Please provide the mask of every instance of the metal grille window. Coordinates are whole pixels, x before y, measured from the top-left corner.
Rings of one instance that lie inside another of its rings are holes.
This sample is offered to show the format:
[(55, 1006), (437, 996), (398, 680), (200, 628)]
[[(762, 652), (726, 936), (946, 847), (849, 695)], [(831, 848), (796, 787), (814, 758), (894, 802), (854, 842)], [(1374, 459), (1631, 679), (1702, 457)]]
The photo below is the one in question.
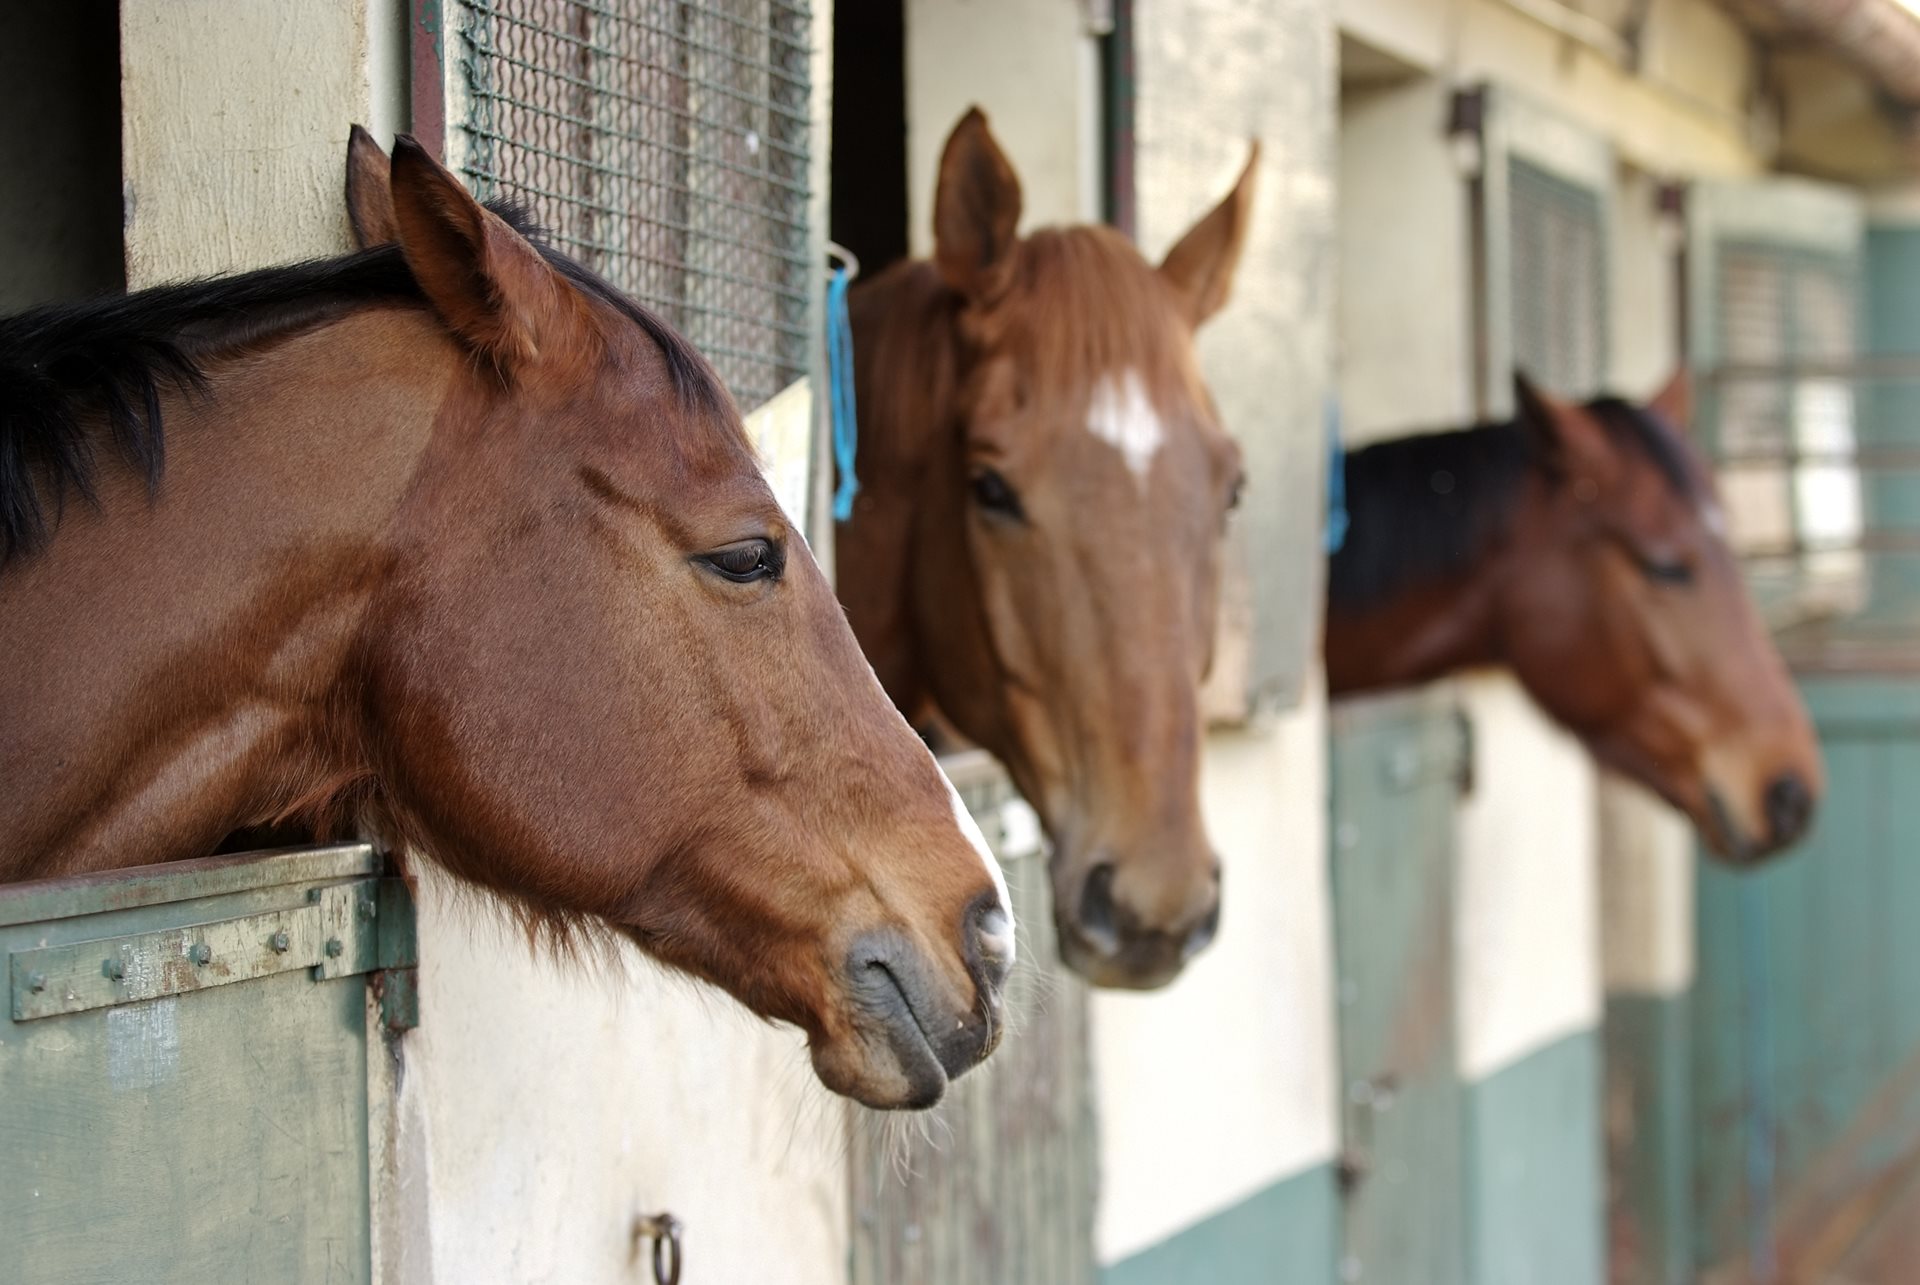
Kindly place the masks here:
[(1604, 209), (1598, 192), (1514, 156), (1507, 162), (1513, 363), (1537, 382), (1563, 396), (1584, 397), (1599, 392), (1605, 380), (1607, 355), (1607, 307)]
[(1855, 427), (1856, 283), (1852, 262), (1844, 258), (1762, 243), (1728, 241), (1718, 246), (1716, 314), (1719, 358), (1707, 406), (1733, 540), (1749, 564), (1762, 600), (1792, 599), (1783, 617), (1850, 607), (1860, 592), (1863, 512)]
[(743, 408), (755, 407), (807, 372), (810, 357), (808, 199), (810, 15), (805, 0), (456, 0), (458, 163), (481, 196), (524, 200), (552, 233), (557, 244), (666, 317), (711, 359)]

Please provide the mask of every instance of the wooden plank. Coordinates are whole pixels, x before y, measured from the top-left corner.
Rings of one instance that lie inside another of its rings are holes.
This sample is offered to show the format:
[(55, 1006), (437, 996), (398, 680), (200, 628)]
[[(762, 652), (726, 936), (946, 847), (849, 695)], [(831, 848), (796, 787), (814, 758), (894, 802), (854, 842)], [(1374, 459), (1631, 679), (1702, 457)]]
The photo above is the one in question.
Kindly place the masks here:
[(0, 886), (0, 927), (180, 901), (195, 897), (212, 897), (271, 887), (377, 874), (382, 861), (369, 844), (338, 844), (140, 866), (76, 876)]
[(851, 1281), (856, 1285), (1094, 1285), (1093, 1214), (1097, 1175), (1085, 985), (1058, 966), (1051, 928), (1049, 882), (1036, 824), (997, 766), (983, 754), (942, 761), (1001, 858), (1021, 931), (1019, 961), (1006, 991), (1009, 1037), (987, 1065), (956, 1082), (944, 1103), (924, 1118), (882, 1117), (855, 1111), (851, 1127)]

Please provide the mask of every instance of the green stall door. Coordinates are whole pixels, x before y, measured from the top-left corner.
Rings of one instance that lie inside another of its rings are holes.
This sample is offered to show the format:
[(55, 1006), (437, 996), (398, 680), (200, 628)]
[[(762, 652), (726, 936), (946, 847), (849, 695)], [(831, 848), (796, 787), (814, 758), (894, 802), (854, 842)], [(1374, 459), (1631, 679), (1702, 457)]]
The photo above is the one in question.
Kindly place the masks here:
[(0, 948), (8, 997), (0, 1029), (0, 1278), (37, 1285), (246, 1281), (347, 1283), (370, 1280), (369, 1033), (381, 1029), (383, 1006), (369, 1002), (369, 976), (379, 976), (389, 1024), (406, 1025), (412, 962), (412, 909), (398, 880), (381, 878), (381, 860), (369, 846), (355, 845), (147, 867), (107, 875), (0, 887)]

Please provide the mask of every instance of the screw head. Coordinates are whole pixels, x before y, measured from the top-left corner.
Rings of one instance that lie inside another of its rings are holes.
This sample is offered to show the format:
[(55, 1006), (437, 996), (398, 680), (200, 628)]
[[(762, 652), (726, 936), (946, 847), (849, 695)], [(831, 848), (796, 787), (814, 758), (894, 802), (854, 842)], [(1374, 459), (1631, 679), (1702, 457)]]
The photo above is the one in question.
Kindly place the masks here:
[(190, 952), (190, 959), (197, 965), (204, 965), (209, 963), (212, 958), (211, 947), (204, 943), (200, 943), (193, 946)]
[(29, 991), (33, 993), (40, 993), (45, 991), (47, 984), (47, 978), (43, 972), (35, 971), (29, 973), (26, 980)]
[(270, 939), (270, 946), (277, 953), (286, 953), (290, 948), (290, 935), (284, 930), (274, 932)]
[(342, 942), (337, 938), (330, 938), (325, 945), (325, 953), (330, 958), (337, 958), (343, 953), (344, 947)]

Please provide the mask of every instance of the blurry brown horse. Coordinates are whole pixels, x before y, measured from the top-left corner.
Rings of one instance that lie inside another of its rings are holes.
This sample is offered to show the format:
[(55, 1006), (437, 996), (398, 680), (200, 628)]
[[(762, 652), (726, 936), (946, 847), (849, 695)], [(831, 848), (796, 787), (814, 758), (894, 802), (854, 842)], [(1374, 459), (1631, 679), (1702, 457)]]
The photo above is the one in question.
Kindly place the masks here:
[(229, 831), (283, 821), (405, 845), (510, 901), (537, 927), (609, 926), (664, 962), (721, 985), (758, 1013), (802, 1027), (824, 1083), (876, 1106), (924, 1106), (995, 1045), (1012, 932), (1000, 875), (930, 756), (873, 680), (827, 584), (761, 478), (729, 397), (687, 342), (605, 282), (477, 203), (417, 145), (401, 140), (386, 197), (397, 244), (351, 256), (0, 319), (0, 879), (63, 875), (207, 854)]
[(1418, 682), (1477, 665), (1506, 666), (1548, 714), (1579, 737), (1600, 761), (1643, 783), (1689, 814), (1714, 852), (1734, 862), (1752, 860), (1790, 844), (1806, 830), (1823, 785), (1822, 761), (1808, 715), (1752, 602), (1730, 548), (1710, 471), (1674, 428), (1688, 419), (1683, 375), (1644, 408), (1612, 397), (1570, 405), (1516, 378), (1516, 421), (1375, 444), (1346, 460), (1349, 537), (1331, 561), (1325, 646), (1329, 687), (1337, 695)]
[(1222, 528), (1241, 483), (1240, 451), (1220, 426), (1194, 357), (1194, 329), (1224, 304), (1251, 217), (1252, 161), (1229, 196), (1178, 243), (1156, 270), (1117, 232), (1087, 225), (1018, 234), (1021, 186), (977, 109), (962, 119), (945, 145), (934, 206), (935, 258), (899, 265), (854, 292), (851, 306), (861, 427), (857, 468), (861, 492), (838, 540), (839, 589), (855, 631), (892, 698), (912, 718), (934, 705), (966, 736), (1002, 759), (1050, 831), (1055, 915), (1064, 961), (1097, 984), (1137, 988), (1163, 985), (1214, 936), (1219, 912), (1219, 868), (1199, 816), (1200, 683), (1210, 664)]

